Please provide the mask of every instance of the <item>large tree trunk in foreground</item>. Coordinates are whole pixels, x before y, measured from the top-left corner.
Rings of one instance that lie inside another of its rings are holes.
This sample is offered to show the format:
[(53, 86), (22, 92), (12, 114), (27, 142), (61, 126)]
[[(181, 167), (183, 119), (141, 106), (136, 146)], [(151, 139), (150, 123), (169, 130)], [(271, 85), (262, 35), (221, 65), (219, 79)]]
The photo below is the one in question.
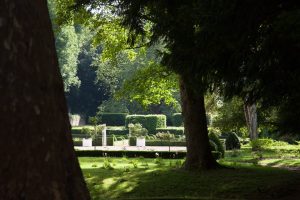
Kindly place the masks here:
[(246, 123), (250, 138), (250, 140), (253, 140), (258, 138), (257, 125), (257, 113), (256, 104), (254, 103), (252, 104), (244, 103), (244, 110)]
[(215, 168), (219, 166), (213, 157), (211, 151), (208, 135), (206, 114), (205, 109), (204, 98), (204, 94), (200, 92), (196, 93), (187, 83), (185, 78), (181, 77), (180, 84), (180, 89), (182, 104), (182, 109), (184, 120), (185, 133), (186, 137), (187, 145), (187, 155), (185, 163), (185, 169), (190, 170), (194, 170), (211, 169)]
[(59, 71), (50, 21), (48, 13), (46, 0), (0, 0), (0, 104), (0, 112), (1, 116), (0, 123), (0, 163), (0, 199), (24, 199), (55, 200), (76, 199), (81, 200), (90, 199), (73, 147), (62, 80)]

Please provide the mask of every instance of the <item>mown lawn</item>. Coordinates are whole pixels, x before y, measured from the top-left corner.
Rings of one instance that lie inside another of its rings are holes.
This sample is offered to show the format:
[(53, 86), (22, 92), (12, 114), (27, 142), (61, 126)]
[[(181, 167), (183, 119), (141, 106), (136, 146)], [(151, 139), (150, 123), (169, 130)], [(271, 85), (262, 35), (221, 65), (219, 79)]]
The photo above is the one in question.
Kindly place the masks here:
[[(93, 158), (83, 157), (79, 159), (87, 184), (93, 199), (186, 199), (284, 199), (300, 199), (300, 173), (276, 168), (256, 166), (256, 163), (246, 162), (241, 162), (237, 159), (243, 160), (247, 160), (247, 152), (241, 152), (246, 158), (240, 155), (237, 157), (230, 157), (230, 151), (227, 160), (227, 157), (219, 162), (233, 168), (231, 169), (214, 170), (202, 172), (187, 172), (180, 169), (183, 160), (152, 159), (138, 158)], [(248, 155), (249, 159), (253, 159), (252, 155)]]

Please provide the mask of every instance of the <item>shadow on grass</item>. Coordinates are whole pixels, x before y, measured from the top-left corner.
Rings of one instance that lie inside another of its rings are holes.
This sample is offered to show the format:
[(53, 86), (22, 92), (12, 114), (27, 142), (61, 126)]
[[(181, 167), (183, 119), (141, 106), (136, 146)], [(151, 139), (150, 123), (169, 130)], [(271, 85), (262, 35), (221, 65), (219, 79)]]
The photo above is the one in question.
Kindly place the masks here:
[[(300, 185), (300, 173), (295, 173), (280, 169), (275, 169), (267, 167), (250, 167), (236, 166), (236, 170), (228, 169), (214, 170), (203, 172), (187, 172), (176, 168), (175, 161), (164, 161), (157, 164), (154, 160), (145, 159), (134, 166), (132, 159), (116, 159), (111, 162), (114, 169), (103, 169), (101, 162), (104, 160), (91, 160), (89, 163), (87, 157), (85, 162), (81, 162), (83, 172), (93, 199), (138, 199), (142, 200), (149, 199), (280, 199), (291, 193), (295, 193), (297, 185)], [(92, 163), (98, 163), (97, 165)]]

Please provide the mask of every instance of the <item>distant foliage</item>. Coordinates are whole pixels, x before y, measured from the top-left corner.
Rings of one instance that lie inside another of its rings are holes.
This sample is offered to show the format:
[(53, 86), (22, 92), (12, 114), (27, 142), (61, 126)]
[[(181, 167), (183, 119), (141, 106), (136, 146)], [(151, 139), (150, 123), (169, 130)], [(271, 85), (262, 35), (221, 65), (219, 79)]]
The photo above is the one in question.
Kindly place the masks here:
[(227, 134), (226, 143), (225, 141), (226, 147), (227, 150), (240, 149), (241, 146), (240, 141), (237, 135), (236, 134), (236, 133), (231, 132)]

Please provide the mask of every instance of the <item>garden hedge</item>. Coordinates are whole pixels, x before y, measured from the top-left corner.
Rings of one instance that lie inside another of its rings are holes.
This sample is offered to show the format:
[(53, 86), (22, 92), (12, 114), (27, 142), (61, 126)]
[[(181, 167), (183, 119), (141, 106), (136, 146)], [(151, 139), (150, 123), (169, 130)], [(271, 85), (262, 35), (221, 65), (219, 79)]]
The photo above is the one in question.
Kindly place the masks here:
[(170, 134), (179, 135), (184, 135), (184, 127), (169, 127), (165, 128), (158, 128), (156, 129), (156, 133), (165, 133), (169, 132)]
[(134, 124), (139, 123), (145, 128), (148, 130), (148, 134), (155, 134), (157, 128), (166, 128), (166, 116), (164, 115), (127, 115), (126, 120), (126, 127), (128, 127), (128, 124), (132, 123)]
[[(186, 152), (171, 152), (149, 151), (116, 151), (88, 150), (83, 150), (85, 151), (80, 150), (76, 150), (76, 155), (79, 157), (125, 157), (123, 156), (130, 157), (137, 157), (152, 158), (156, 158), (158, 154), (160, 156), (158, 157), (170, 159), (181, 159), (186, 157)], [(219, 159), (221, 154), (218, 152), (213, 151), (212, 154), (215, 159)]]
[(106, 132), (107, 132), (107, 135), (122, 135), (124, 136), (129, 134), (129, 130), (124, 128), (116, 129), (112, 129), (108, 128)]
[(183, 126), (183, 120), (182, 113), (174, 113), (172, 116), (172, 125), (175, 126), (180, 127), (178, 126)]
[(125, 120), (128, 113), (101, 113), (96, 116), (100, 119), (101, 123), (102, 124), (106, 124), (108, 126), (125, 126)]

